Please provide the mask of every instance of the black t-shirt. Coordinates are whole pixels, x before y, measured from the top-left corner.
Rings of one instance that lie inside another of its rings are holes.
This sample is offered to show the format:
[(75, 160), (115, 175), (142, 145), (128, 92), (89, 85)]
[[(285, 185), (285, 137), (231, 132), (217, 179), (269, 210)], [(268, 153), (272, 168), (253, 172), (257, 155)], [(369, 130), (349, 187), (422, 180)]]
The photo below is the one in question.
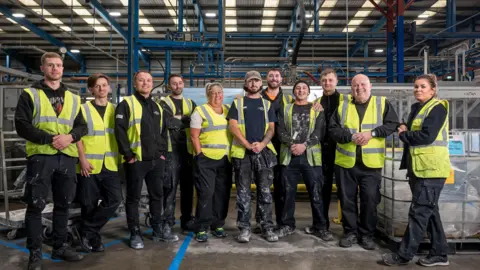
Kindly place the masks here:
[(305, 105), (294, 105), (292, 111), (292, 130), (294, 131), (292, 139), (297, 144), (306, 142), (308, 137), (310, 112), (312, 104), (307, 104)]
[(105, 106), (97, 105), (92, 99), (91, 103), (95, 108), (99, 114), (102, 119), (103, 119), (106, 111), (107, 106)]
[(183, 115), (183, 99), (179, 99), (171, 98), (171, 100), (172, 100), (176, 110), (176, 114), (174, 115)]
[[(244, 112), (246, 135), (246, 140), (250, 143), (256, 142), (260, 142), (263, 140), (265, 131), (265, 122), (263, 100), (262, 98), (252, 99), (253, 98), (244, 97)], [(226, 119), (234, 119), (238, 121), (238, 112), (234, 102), (233, 102)], [(268, 114), (269, 122), (271, 123), (276, 122), (276, 118), (275, 111), (271, 105)]]

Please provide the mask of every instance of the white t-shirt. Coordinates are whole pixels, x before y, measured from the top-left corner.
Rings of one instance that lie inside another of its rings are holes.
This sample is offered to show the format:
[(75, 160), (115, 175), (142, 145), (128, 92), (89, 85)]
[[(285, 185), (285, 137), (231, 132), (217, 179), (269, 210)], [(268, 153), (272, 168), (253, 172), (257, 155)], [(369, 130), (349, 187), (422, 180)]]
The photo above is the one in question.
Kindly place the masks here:
[[(200, 115), (196, 109), (192, 115), (191, 114), (190, 124), (190, 128), (192, 128), (201, 129), (202, 127), (203, 119)], [(223, 116), (223, 113), (216, 113), (220, 116)]]

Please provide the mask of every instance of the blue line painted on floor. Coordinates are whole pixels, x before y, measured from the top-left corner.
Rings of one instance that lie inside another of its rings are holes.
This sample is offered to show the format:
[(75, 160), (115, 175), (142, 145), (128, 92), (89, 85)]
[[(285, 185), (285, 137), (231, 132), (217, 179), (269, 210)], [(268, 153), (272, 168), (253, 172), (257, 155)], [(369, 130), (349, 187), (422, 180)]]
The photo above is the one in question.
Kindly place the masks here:
[(12, 241), (12, 242), (17, 243), (22, 243), (26, 241), (26, 238), (20, 238), (22, 239), (17, 239)]
[[(11, 242), (0, 240), (0, 245), (2, 245), (6, 247), (11, 248), (18, 250), (27, 254), (29, 254), (29, 250), (27, 248), (20, 246), (17, 245)], [(43, 258), (52, 261), (56, 262), (60, 262), (63, 260), (53, 260), (49, 254), (42, 253)]]
[(193, 232), (190, 232), (185, 239), (178, 251), (174, 259), (168, 269), (169, 270), (178, 270), (181, 263), (184, 257), (190, 243), (193, 237)]

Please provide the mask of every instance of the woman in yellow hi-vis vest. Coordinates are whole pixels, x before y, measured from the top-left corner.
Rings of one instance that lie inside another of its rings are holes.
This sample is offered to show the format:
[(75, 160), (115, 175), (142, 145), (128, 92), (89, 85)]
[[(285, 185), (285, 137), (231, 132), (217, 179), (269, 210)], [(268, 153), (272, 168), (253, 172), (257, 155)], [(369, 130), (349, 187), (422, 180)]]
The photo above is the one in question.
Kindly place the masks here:
[[(367, 76), (360, 74), (352, 78), (351, 89), (351, 95), (343, 99), (337, 110), (333, 115), (329, 124), (330, 137), (337, 142), (335, 157), (335, 177), (341, 206), (344, 235), (341, 239), (339, 245), (346, 248), (350, 247), (358, 242), (364, 249), (371, 250), (376, 248), (373, 238), (376, 230), (377, 220), (377, 206), (380, 201), (381, 170), (384, 166), (385, 148), (385, 138), (393, 133), (398, 125), (398, 117), (392, 105), (383, 97), (371, 95), (372, 84)], [(358, 194), (360, 198), (360, 210), (358, 206)]]
[(321, 141), (323, 140), (326, 130), (325, 116), (323, 112), (316, 112), (313, 108), (313, 104), (308, 102), (308, 97), (310, 93), (310, 87), (305, 81), (297, 81), (293, 87), (295, 102), (284, 107), (283, 112), (278, 113), (277, 135), (282, 144), (280, 152), (280, 161), (282, 185), (281, 195), (282, 211), (280, 221), (277, 225), (279, 228), (275, 232), (280, 238), (294, 233), (296, 226), (294, 214), (295, 210), (295, 203), (298, 181), (303, 178), (309, 194), (313, 223), (308, 231), (325, 241), (330, 241), (334, 240), (333, 234), (327, 230), (327, 222), (323, 213), (322, 189), (323, 185), (322, 156)]
[(206, 87), (207, 104), (197, 107), (192, 116), (190, 124), (190, 128), (192, 142), (195, 154), (195, 163), (196, 176), (195, 187), (197, 191), (198, 199), (195, 218), (195, 224), (196, 240), (200, 242), (205, 242), (208, 238), (207, 232), (210, 227), (212, 235), (219, 238), (223, 238), (227, 236), (223, 228), (228, 211), (229, 200), (232, 183), (232, 169), (229, 156), (230, 152), (231, 138), (226, 117), (228, 112), (229, 106), (223, 104), (223, 86), (219, 83), (208, 83)]
[(398, 129), (399, 138), (405, 144), (400, 169), (407, 169), (407, 175), (412, 193), (412, 201), (408, 216), (408, 225), (397, 253), (389, 253), (382, 256), (384, 262), (388, 265), (402, 265), (407, 264), (413, 259), (426, 232), (431, 244), (429, 255), (417, 261), (423, 266), (449, 266), (448, 256), (448, 247), (439, 212), (438, 202), (440, 194), (451, 169), (448, 147), (449, 120), (448, 115), (448, 101), (437, 99), (438, 86), (435, 75), (421, 75), (415, 80), (414, 89), (414, 95), (418, 102), (412, 105), (407, 123), (402, 123)]
[(77, 167), (77, 198), (81, 205), (82, 225), (80, 229), (80, 244), (85, 252), (101, 252), (105, 250), (99, 233), (102, 228), (114, 214), (121, 202), (122, 197), (120, 179), (118, 173), (118, 166), (119, 156), (117, 144), (114, 133), (114, 122), (115, 108), (113, 104), (107, 101), (110, 90), (110, 79), (104, 74), (92, 74), (87, 81), (87, 86), (95, 99), (82, 105), (82, 113), (88, 128), (88, 133), (77, 144), (79, 156), (79, 163)]
[(142, 71), (136, 73), (134, 77), (135, 91), (133, 95), (124, 97), (123, 101), (117, 106), (115, 113), (115, 133), (119, 150), (123, 157), (126, 179), (126, 200), (125, 204), (127, 219), (127, 224), (131, 234), (130, 239), (130, 247), (134, 249), (144, 249), (142, 232), (140, 230), (138, 209), (144, 180), (147, 187), (149, 198), (149, 208), (151, 216), (151, 224), (153, 232), (153, 241), (178, 242), (178, 236), (172, 233), (170, 225), (165, 221), (163, 205), (164, 199), (163, 194), (165, 166), (165, 154), (167, 150), (167, 134), (165, 126), (166, 118), (160, 105), (151, 98), (151, 92), (153, 88), (153, 76), (148, 72)]
[(44, 78), (23, 91), (19, 98), (15, 112), (15, 126), (18, 135), (27, 140), (26, 149), (28, 161), (26, 171), (26, 182), (24, 200), (27, 204), (27, 208), (25, 216), (25, 226), (27, 237), (27, 247), (30, 253), (28, 264), (28, 269), (43, 269), (42, 252), (42, 212), (46, 206), (49, 193), (53, 192), (53, 228), (52, 237), (53, 243), (52, 258), (68, 261), (77, 261), (82, 259), (83, 255), (72, 249), (68, 243), (68, 226), (69, 207), (75, 196), (76, 184), (75, 166), (78, 160), (78, 152), (75, 144), (88, 131), (80, 109), (80, 97), (69, 91), (65, 85), (61, 82), (63, 73), (63, 58), (56, 53), (50, 52), (44, 54), (41, 59), (41, 69), (44, 74)]

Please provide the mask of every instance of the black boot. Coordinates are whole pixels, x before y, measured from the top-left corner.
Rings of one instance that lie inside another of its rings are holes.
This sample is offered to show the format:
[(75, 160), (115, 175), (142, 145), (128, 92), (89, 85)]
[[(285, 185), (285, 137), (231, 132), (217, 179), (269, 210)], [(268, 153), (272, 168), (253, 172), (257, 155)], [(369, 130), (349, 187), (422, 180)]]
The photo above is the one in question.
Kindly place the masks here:
[(102, 242), (101, 236), (99, 235), (98, 234), (95, 238), (90, 241), (91, 245), (91, 251), (94, 252), (104, 252), (105, 250), (104, 244)]
[(84, 236), (83, 235), (80, 239), (80, 243), (79, 243), (82, 250), (84, 252), (88, 253), (92, 251), (92, 247), (90, 243), (89, 239), (88, 239)]
[(83, 259), (83, 255), (73, 250), (68, 244), (69, 243), (63, 243), (61, 247), (57, 248), (54, 248), (52, 252), (52, 259), (58, 259), (70, 262), (79, 261)]
[(33, 249), (35, 250), (30, 250), (30, 254), (28, 264), (28, 270), (43, 270), (47, 269), (43, 267), (43, 262), (41, 249)]
[(162, 224), (158, 224), (156, 225), (152, 225), (152, 240), (155, 242), (163, 241), (163, 228)]

